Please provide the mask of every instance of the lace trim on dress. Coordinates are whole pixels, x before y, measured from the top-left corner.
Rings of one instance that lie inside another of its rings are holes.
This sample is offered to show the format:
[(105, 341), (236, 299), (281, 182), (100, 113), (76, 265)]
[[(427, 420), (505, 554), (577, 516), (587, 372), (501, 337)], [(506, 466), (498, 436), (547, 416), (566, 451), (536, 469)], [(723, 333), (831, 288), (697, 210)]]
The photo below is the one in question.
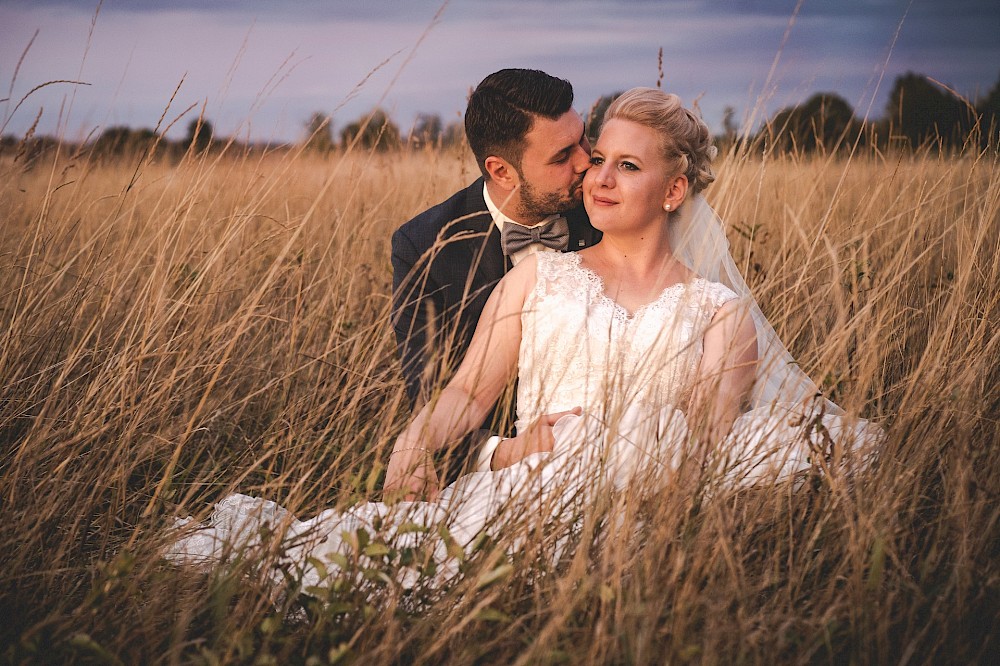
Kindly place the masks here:
[[(640, 306), (631, 312), (607, 295), (603, 278), (595, 271), (582, 265), (582, 257), (574, 252), (561, 253), (544, 253), (539, 255), (536, 270), (536, 284), (533, 294), (536, 300), (555, 295), (581, 297), (579, 286), (587, 296), (586, 300), (609, 308), (617, 321), (624, 322), (632, 321), (648, 311), (661, 309), (666, 306), (674, 307), (688, 289), (699, 288), (711, 307), (712, 313), (728, 301), (737, 299), (738, 295), (728, 287), (718, 282), (711, 282), (697, 275), (689, 282), (678, 282), (666, 287), (656, 299)], [(700, 312), (704, 304), (693, 298), (684, 303), (692, 313)], [(567, 276), (575, 273), (573, 280)]]

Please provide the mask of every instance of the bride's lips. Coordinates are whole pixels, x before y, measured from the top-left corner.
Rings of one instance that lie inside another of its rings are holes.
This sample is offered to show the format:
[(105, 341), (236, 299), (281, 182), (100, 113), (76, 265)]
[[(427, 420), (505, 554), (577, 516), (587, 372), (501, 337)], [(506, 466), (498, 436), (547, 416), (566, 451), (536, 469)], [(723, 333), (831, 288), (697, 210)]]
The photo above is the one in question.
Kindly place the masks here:
[(596, 196), (592, 196), (592, 200), (595, 205), (601, 206), (605, 206), (616, 205), (618, 202), (602, 197)]

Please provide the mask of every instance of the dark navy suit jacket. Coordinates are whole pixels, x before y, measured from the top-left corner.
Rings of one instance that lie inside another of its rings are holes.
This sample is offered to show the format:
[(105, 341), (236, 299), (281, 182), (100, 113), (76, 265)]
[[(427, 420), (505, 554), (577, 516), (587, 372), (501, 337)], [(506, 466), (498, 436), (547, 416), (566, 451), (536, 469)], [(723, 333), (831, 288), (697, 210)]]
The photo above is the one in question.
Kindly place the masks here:
[[(392, 237), (393, 292), (392, 319), (408, 395), (412, 405), (423, 400), (432, 388), (443, 386), (464, 357), (486, 301), (497, 283), (512, 266), (502, 252), (499, 233), (487, 208), (483, 194), (484, 182), (480, 177), (467, 188), (413, 218), (396, 230)], [(578, 250), (598, 243), (602, 234), (591, 226), (583, 207), (566, 213), (570, 231), (568, 250)], [(510, 423), (492, 418), (483, 426), (509, 432)]]

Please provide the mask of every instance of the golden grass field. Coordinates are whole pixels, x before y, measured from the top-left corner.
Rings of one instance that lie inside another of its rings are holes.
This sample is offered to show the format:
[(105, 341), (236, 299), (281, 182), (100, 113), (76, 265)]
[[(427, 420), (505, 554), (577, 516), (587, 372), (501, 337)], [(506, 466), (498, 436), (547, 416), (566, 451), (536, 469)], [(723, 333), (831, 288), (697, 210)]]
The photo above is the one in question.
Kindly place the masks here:
[(817, 473), (799, 490), (786, 485), (718, 493), (709, 501), (677, 486), (633, 506), (638, 538), (583, 543), (556, 568), (527, 552), (511, 561), (486, 548), (462, 564), (467, 575), (447, 593), (414, 610), (393, 582), (393, 552), (371, 568), (360, 560), (325, 601), (292, 595), (275, 597), (247, 562), (205, 574), (174, 568), (159, 559), (174, 515), (207, 516), (214, 501), (233, 491), (265, 496), (307, 517), (326, 507), (377, 498), (389, 448), (408, 417), (389, 321), (389, 237), (395, 226), (471, 181), (476, 168), (466, 156), (436, 151), (321, 156), (292, 152), (188, 155), (177, 164), (138, 157), (102, 164), (69, 152), (26, 165), (8, 155), (0, 163), (0, 590), (0, 657), (12, 663), (803, 663), (989, 663), (1000, 651), (1000, 175), (996, 145), (979, 154), (762, 155), (759, 150), (732, 151), (718, 162), (719, 181), (705, 193), (727, 223), (733, 251), (768, 316), (802, 365), (840, 405), (883, 424), (888, 436), (875, 464), (854, 476)]

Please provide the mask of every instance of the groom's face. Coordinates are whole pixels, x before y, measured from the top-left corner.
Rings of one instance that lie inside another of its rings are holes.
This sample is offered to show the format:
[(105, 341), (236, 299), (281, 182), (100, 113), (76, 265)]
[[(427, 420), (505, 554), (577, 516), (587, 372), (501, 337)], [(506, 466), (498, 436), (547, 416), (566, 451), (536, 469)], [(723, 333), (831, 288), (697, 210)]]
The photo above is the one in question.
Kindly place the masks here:
[(589, 166), (590, 146), (585, 134), (583, 121), (575, 111), (570, 111), (553, 120), (537, 116), (531, 129), (526, 136), (520, 167), (519, 212), (523, 221), (539, 221), (550, 215), (567, 211), (579, 205), (582, 199), (582, 180)]

